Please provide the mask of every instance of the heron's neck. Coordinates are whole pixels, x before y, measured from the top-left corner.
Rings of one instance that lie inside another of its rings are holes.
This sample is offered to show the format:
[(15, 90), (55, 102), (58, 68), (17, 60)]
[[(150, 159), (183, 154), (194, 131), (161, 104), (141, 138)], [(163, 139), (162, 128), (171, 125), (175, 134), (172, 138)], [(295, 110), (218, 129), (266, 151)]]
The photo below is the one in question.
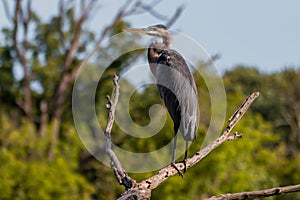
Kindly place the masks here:
[(163, 43), (165, 45), (165, 49), (170, 49), (171, 47), (171, 46), (173, 39), (171, 35), (169, 35), (165, 37), (162, 37)]

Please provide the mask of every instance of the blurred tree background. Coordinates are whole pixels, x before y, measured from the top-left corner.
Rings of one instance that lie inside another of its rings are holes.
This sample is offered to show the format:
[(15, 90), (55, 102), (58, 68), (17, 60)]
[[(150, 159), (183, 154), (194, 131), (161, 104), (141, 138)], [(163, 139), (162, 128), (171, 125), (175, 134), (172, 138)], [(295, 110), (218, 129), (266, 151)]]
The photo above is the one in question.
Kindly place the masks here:
[[(116, 14), (112, 22), (104, 28), (100, 35), (88, 29), (86, 25), (91, 17), (91, 10), (97, 9), (97, 1), (59, 1), (57, 14), (47, 21), (42, 21), (31, 7), (31, 1), (15, 0), (12, 9), (3, 2), (11, 26), (1, 29), (1, 36), (5, 39), (0, 42), (0, 199), (116, 199), (124, 190), (116, 181), (112, 170), (95, 159), (86, 151), (76, 132), (71, 111), (72, 89), (76, 74), (82, 61), (96, 44), (105, 38), (113, 35), (130, 26), (126, 18), (135, 12), (141, 12), (142, 5), (139, 0), (131, 4), (124, 4)], [(228, 117), (249, 93), (260, 90), (261, 96), (253, 105), (250, 110), (235, 129), (244, 134), (244, 139), (228, 142), (186, 173), (184, 178), (174, 177), (165, 182), (152, 193), (153, 199), (199, 199), (217, 194), (239, 192), (300, 183), (299, 167), (300, 163), (300, 70), (288, 69), (271, 74), (265, 74), (252, 67), (237, 66), (223, 75), (227, 98), (227, 109)], [(169, 117), (164, 127), (155, 137), (146, 140), (130, 137), (122, 132), (118, 127), (114, 127), (112, 134), (114, 144), (133, 152), (148, 152), (159, 148), (171, 140), (172, 123)], [(105, 107), (105, 95), (111, 93), (113, 73), (122, 73), (130, 63), (134, 62), (145, 51), (137, 51), (118, 58), (107, 68), (98, 85), (96, 107), (99, 111), (100, 124), (105, 125), (106, 114)], [(136, 124), (147, 125), (150, 119), (147, 114), (152, 104), (162, 103), (154, 85), (150, 85), (132, 95), (130, 105), (130, 113)], [(197, 142), (208, 128), (210, 116), (210, 101), (208, 92), (203, 80), (195, 74), (199, 92), (202, 118), (197, 141), (191, 147), (191, 152), (198, 150)], [(101, 49), (101, 57), (110, 57), (118, 48), (118, 44), (113, 43)], [(271, 197), (275, 199), (299, 199), (300, 195), (296, 193), (283, 196)], [(130, 175), (138, 180), (148, 177), (153, 173)], [(131, 45), (137, 45), (131, 35), (124, 39)], [(129, 83), (123, 82), (121, 88), (133, 87)], [(166, 155), (159, 159), (170, 159)], [(82, 9), (76, 9), (78, 5)]]

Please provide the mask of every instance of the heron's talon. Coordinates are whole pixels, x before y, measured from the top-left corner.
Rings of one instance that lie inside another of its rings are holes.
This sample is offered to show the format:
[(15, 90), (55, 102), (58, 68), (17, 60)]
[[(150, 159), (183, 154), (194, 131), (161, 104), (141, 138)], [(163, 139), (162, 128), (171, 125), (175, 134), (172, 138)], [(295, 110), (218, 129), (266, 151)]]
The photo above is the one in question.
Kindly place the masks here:
[(171, 163), (171, 166), (178, 172), (179, 176), (181, 176), (183, 179), (183, 173), (179, 170), (175, 164), (176, 163)]

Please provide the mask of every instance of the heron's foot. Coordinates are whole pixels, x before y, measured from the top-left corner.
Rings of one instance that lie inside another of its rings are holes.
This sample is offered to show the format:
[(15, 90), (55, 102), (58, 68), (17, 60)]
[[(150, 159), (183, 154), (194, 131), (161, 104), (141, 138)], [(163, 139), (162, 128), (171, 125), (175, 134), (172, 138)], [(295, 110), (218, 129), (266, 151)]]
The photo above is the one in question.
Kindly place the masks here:
[(175, 163), (172, 162), (171, 165), (178, 173), (180, 177), (181, 176), (183, 179), (183, 173), (179, 170), (175, 164)]

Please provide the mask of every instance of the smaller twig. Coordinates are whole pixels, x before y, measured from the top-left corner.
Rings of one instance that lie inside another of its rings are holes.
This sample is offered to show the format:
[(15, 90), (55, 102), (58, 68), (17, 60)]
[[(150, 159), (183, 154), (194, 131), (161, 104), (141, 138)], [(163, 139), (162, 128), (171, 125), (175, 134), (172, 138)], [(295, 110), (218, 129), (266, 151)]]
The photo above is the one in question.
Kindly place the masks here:
[(106, 98), (108, 103), (106, 104), (106, 108), (109, 109), (111, 108), (112, 103), (111, 99), (109, 95), (106, 95)]
[(113, 126), (115, 115), (115, 111), (119, 96), (119, 90), (118, 77), (115, 73), (113, 81), (114, 85), (113, 99), (112, 99), (107, 95), (106, 97), (108, 102), (106, 106), (109, 111), (108, 117), (108, 121), (106, 126), (104, 134), (105, 136), (105, 152), (109, 157), (111, 161), (111, 164), (114, 169), (114, 171), (116, 178), (119, 183), (120, 184), (125, 186), (126, 190), (132, 187), (135, 182), (134, 180), (130, 178), (124, 169), (123, 169), (121, 164), (115, 153), (112, 151), (111, 144), (111, 139), (110, 134)]
[(234, 132), (232, 135), (228, 136), (227, 140), (230, 141), (240, 138), (244, 137), (243, 136), (243, 135), (237, 132)]
[(246, 199), (248, 200), (262, 198), (272, 196), (289, 193), (295, 192), (299, 192), (300, 190), (300, 184), (296, 185), (294, 185), (281, 187), (277, 187), (268, 189), (255, 191), (249, 192), (243, 192), (231, 194), (225, 194), (211, 197), (206, 199), (207, 200), (231, 200), (235, 199), (242, 200)]

